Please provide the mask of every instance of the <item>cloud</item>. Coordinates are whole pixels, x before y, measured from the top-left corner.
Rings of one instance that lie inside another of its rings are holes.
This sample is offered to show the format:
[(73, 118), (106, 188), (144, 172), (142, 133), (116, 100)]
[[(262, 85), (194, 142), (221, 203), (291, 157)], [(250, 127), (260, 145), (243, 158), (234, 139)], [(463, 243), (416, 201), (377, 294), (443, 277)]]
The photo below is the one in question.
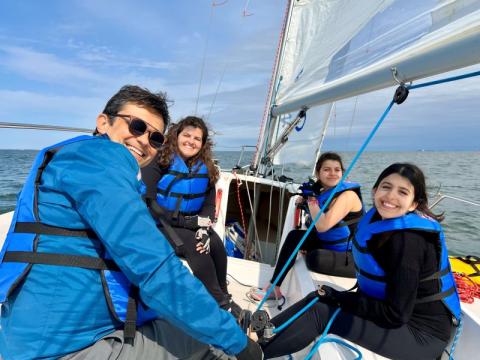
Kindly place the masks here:
[(90, 97), (86, 96), (81, 96), (39, 93), (30, 91), (0, 90), (0, 121), (5, 122), (17, 122), (72, 126), (89, 128), (93, 126), (95, 117), (102, 110), (107, 98), (101, 99), (95, 96)]
[(88, 69), (66, 61), (53, 54), (33, 50), (29, 48), (25, 48), (13, 46), (0, 46), (0, 52), (3, 56), (0, 55), (0, 65), (21, 76), (28, 79), (52, 83), (60, 83), (64, 84), (66, 80), (73, 81), (90, 81), (97, 82), (105, 80), (102, 76)]

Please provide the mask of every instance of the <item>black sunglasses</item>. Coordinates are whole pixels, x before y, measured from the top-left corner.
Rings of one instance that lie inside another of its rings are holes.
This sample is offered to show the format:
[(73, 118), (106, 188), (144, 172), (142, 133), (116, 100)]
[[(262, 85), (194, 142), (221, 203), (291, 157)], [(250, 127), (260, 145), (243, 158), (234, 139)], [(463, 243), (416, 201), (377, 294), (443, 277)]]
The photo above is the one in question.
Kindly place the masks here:
[(165, 137), (161, 132), (157, 131), (149, 131), (147, 123), (143, 120), (139, 118), (129, 115), (120, 114), (109, 114), (109, 116), (114, 117), (119, 117), (123, 119), (128, 123), (128, 127), (131, 134), (135, 136), (142, 136), (145, 132), (149, 132), (149, 141), (150, 145), (156, 149), (159, 149), (164, 143)]

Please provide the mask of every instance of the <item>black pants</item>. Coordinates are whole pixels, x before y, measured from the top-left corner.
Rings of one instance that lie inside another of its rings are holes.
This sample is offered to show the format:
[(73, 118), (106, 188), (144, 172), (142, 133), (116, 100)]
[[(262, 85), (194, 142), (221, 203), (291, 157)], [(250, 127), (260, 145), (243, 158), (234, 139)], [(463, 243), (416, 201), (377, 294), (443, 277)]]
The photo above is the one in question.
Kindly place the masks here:
[(220, 305), (226, 304), (228, 300), (228, 294), (226, 278), (227, 272), (227, 255), (222, 241), (216, 232), (212, 231), (210, 237), (210, 252), (201, 254), (196, 249), (197, 241), (195, 238), (195, 231), (183, 228), (173, 228), (182, 241), (184, 242), (182, 254), (176, 254), (185, 258), (193, 273), (203, 284)]
[[(341, 311), (335, 319), (329, 332), (335, 334), (385, 357), (396, 359), (435, 359), (439, 357), (447, 345), (446, 341), (441, 340), (408, 325), (404, 325), (400, 328), (390, 329), (383, 328), (370, 321), (361, 318)], [(337, 307), (318, 302), (288, 327), (274, 336), (272, 340), (262, 346), (266, 359), (295, 353), (309, 345), (316, 337), (320, 335)], [(293, 305), (271, 320), (276, 327), (284, 323), (306, 305), (314, 297), (308, 297)]]
[[(332, 275), (348, 277), (355, 277), (354, 263), (350, 252), (339, 252), (320, 248), (322, 243), (313, 229), (307, 237), (300, 249), (307, 251), (307, 265), (311, 271)], [(306, 230), (293, 230), (289, 232), (281, 249), (275, 269), (271, 281), (272, 284), (280, 272), (306, 232)], [(293, 260), (282, 275), (277, 284), (279, 287), (294, 264)]]

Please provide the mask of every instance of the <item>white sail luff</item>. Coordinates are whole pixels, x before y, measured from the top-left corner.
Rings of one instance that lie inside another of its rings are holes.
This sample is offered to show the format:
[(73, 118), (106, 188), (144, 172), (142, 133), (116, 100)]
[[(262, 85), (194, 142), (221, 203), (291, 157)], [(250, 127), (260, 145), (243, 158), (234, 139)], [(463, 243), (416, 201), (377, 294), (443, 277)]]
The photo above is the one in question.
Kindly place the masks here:
[(396, 84), (391, 68), (396, 68), (402, 81), (408, 82), (446, 72), (478, 63), (480, 59), (480, 12), (476, 11), (468, 16), (452, 24), (439, 33), (433, 33), (425, 37), (413, 46), (389, 56), (378, 62), (351, 74), (323, 85), (311, 93), (307, 93), (297, 97), (293, 97), (273, 108), (272, 112), (274, 116), (295, 111), (305, 107), (311, 107), (381, 89)]

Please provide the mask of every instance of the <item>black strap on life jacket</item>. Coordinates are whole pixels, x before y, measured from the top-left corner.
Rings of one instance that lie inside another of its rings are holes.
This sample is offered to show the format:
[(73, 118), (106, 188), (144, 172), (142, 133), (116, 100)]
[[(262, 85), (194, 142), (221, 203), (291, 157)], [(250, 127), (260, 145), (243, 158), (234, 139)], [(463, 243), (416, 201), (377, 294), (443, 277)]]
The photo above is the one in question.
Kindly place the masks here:
[[(121, 271), (117, 265), (113, 260), (105, 259), (98, 257), (79, 255), (73, 255), (54, 253), (45, 253), (26, 251), (7, 251), (4, 256), (3, 262), (9, 262), (50, 265), (85, 268), (87, 269), (98, 270)], [(48, 235), (79, 237), (86, 237), (94, 239), (98, 239), (95, 233), (90, 229), (79, 230), (53, 226), (45, 224), (33, 222), (17, 222), (15, 226), (14, 232), (19, 233), (28, 233)], [(124, 336), (127, 341), (133, 343), (136, 331), (137, 309), (137, 302), (138, 290), (130, 292), (127, 304), (126, 318), (124, 324)], [(131, 289), (136, 288), (132, 284)]]
[(176, 197), (177, 199), (175, 209), (173, 212), (172, 217), (173, 219), (177, 219), (179, 214), (186, 215), (191, 215), (191, 213), (185, 212), (180, 212), (181, 203), (183, 199), (193, 199), (197, 198), (204, 197), (208, 191), (208, 186), (206, 192), (201, 193), (197, 194), (193, 194), (171, 193), (171, 189), (176, 182), (182, 179), (203, 178), (209, 178), (209, 174), (186, 173), (170, 170), (165, 174), (173, 175), (174, 178), (169, 184), (165, 190), (157, 189), (157, 193), (167, 197)]
[(29, 263), (32, 264), (39, 264), (86, 268), (87, 269), (101, 270), (120, 271), (120, 270), (113, 260), (103, 259), (103, 258), (79, 255), (73, 255), (54, 253), (46, 253), (23, 251), (6, 251), (3, 262)]
[(126, 342), (133, 345), (135, 337), (136, 332), (137, 312), (137, 301), (139, 294), (138, 287), (132, 285), (130, 289), (129, 298), (128, 297), (126, 316), (124, 324), (124, 337)]
[(90, 229), (83, 230), (71, 229), (61, 227), (53, 226), (41, 223), (35, 222), (17, 222), (15, 226), (14, 232), (19, 233), (29, 233), (49, 235), (65, 236), (74, 237), (88, 237), (93, 239), (97, 239), (95, 232)]
[(158, 204), (156, 200), (146, 196), (145, 201), (147, 206), (153, 214), (153, 215), (160, 223), (168, 239), (176, 248), (181, 254), (184, 245), (183, 241), (177, 234), (173, 229), (166, 219), (168, 215), (166, 211)]
[[(441, 292), (436, 293), (428, 296), (416, 299), (415, 304), (418, 304), (431, 302), (444, 299), (455, 292), (455, 287), (453, 286), (446, 290)], [(355, 268), (358, 273), (372, 280), (381, 282), (385, 282), (385, 276), (371, 274), (361, 269), (355, 264)], [(449, 273), (450, 270), (447, 268), (443, 270), (435, 272), (435, 273), (424, 278), (418, 281), (421, 282), (439, 279), (443, 276)]]

